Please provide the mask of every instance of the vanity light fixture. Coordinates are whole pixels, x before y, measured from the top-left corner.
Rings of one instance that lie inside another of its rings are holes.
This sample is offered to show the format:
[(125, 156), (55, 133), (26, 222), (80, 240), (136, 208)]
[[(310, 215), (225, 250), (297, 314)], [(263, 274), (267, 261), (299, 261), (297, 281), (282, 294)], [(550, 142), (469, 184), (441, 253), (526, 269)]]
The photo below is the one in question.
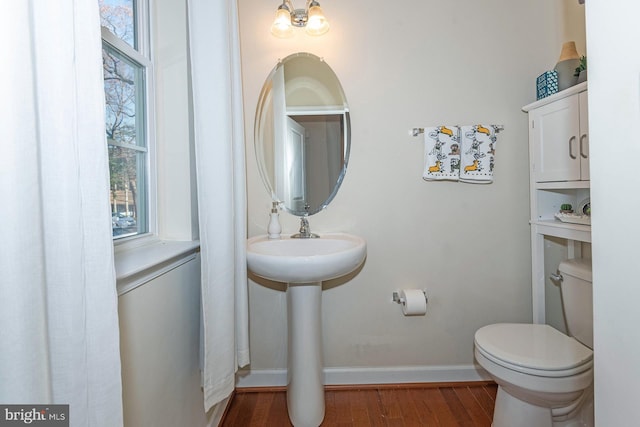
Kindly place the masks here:
[(283, 0), (283, 3), (277, 8), (276, 17), (271, 27), (271, 32), (275, 37), (284, 38), (292, 36), (294, 31), (293, 27), (304, 28), (308, 35), (317, 36), (326, 33), (329, 29), (329, 24), (324, 15), (319, 3), (315, 0), (307, 0), (305, 9), (295, 9), (291, 0)]

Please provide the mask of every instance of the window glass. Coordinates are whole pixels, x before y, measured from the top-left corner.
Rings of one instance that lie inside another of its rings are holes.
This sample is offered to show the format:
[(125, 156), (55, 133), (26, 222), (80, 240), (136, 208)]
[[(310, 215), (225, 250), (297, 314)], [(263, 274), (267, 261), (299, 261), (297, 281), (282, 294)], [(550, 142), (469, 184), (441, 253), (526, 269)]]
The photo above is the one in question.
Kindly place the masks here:
[(131, 46), (135, 49), (137, 49), (136, 0), (99, 0), (101, 22), (101, 26), (107, 28), (111, 33)]
[(114, 238), (120, 238), (143, 233), (147, 231), (146, 211), (146, 190), (144, 169), (145, 155), (139, 151), (117, 146), (109, 145), (110, 194), (110, 201), (112, 216), (112, 233)]
[(145, 147), (144, 122), (144, 70), (142, 66), (136, 63), (106, 44), (103, 47), (103, 67), (106, 109), (106, 132), (109, 143), (114, 142)]

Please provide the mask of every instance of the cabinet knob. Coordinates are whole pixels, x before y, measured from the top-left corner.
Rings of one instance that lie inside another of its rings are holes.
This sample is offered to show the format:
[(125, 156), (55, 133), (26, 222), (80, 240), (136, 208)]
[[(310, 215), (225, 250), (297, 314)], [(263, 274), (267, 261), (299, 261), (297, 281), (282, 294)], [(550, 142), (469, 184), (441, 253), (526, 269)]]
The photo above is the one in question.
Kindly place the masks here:
[(573, 153), (572, 147), (573, 145), (573, 141), (577, 140), (575, 136), (572, 136), (569, 140), (569, 155), (571, 159), (577, 159), (577, 158)]

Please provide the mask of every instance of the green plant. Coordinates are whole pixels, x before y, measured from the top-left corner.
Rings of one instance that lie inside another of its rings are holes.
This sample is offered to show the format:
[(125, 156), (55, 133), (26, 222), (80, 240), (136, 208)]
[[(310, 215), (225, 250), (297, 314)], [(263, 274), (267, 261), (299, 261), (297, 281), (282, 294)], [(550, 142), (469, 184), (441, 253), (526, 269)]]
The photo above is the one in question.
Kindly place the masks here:
[(564, 211), (571, 211), (572, 209), (572, 205), (570, 204), (562, 204), (561, 206), (561, 210)]
[(580, 57), (580, 59), (579, 66), (575, 69), (574, 76), (577, 77), (579, 76), (580, 72), (587, 69), (587, 59), (584, 55)]

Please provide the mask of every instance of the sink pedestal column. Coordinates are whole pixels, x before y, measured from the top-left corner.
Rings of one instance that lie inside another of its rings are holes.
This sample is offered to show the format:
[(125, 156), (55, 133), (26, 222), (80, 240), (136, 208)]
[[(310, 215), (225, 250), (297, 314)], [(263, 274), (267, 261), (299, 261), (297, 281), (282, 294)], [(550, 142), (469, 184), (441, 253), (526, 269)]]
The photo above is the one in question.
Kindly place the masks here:
[(289, 417), (294, 427), (318, 427), (324, 418), (325, 410), (322, 353), (321, 312), (321, 297), (322, 287), (320, 281), (310, 283), (289, 283), (287, 291), (288, 327), (288, 353), (287, 404)]

